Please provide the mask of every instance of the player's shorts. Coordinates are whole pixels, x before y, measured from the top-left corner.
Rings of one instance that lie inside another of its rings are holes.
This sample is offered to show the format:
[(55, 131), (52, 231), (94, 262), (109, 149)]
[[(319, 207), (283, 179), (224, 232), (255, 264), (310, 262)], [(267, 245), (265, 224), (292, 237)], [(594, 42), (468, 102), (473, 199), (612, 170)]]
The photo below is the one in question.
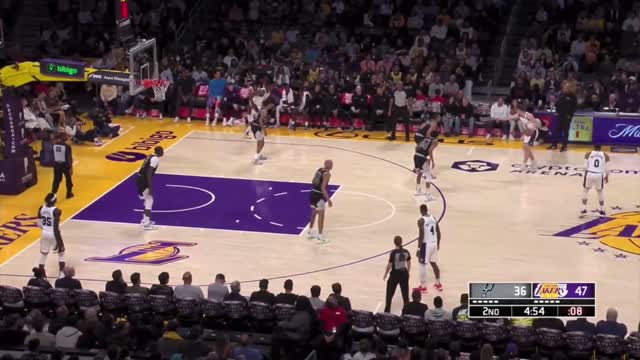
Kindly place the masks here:
[(44, 254), (48, 254), (50, 251), (56, 247), (56, 241), (54, 233), (46, 231), (43, 231), (41, 236), (40, 243), (40, 252)]
[(437, 243), (423, 243), (420, 251), (418, 259), (419, 263), (424, 264), (428, 263), (426, 262), (437, 263), (438, 259), (438, 254)]
[(538, 134), (538, 130), (536, 129), (529, 135), (524, 135), (523, 133), (523, 143), (527, 144), (530, 146), (534, 146), (535, 141), (537, 138)]
[(207, 102), (207, 108), (211, 108), (214, 107), (214, 106), (217, 100), (218, 101), (222, 99), (222, 97), (220, 96), (216, 96), (212, 97), (208, 97)]
[(313, 208), (317, 210), (324, 210), (326, 207), (326, 202), (325, 202), (323, 194), (312, 190), (310, 193), (310, 204), (311, 208)]
[(144, 208), (147, 210), (151, 210), (153, 205), (153, 196), (151, 195), (147, 184), (144, 183), (144, 178), (140, 176), (136, 179), (136, 183), (138, 188), (138, 194), (140, 199), (145, 201), (144, 202)]
[(603, 189), (604, 185), (604, 173), (586, 172), (585, 173), (583, 181), (583, 185), (585, 189), (590, 189), (595, 187), (595, 189), (599, 191)]
[(258, 141), (264, 140), (264, 134), (262, 126), (252, 123), (250, 126), (251, 126), (251, 130), (253, 134), (255, 139)]
[(426, 157), (419, 154), (414, 154), (414, 159), (413, 157), (414, 163), (414, 169), (417, 170), (422, 170), (426, 163), (428, 166), (427, 162), (427, 158)]

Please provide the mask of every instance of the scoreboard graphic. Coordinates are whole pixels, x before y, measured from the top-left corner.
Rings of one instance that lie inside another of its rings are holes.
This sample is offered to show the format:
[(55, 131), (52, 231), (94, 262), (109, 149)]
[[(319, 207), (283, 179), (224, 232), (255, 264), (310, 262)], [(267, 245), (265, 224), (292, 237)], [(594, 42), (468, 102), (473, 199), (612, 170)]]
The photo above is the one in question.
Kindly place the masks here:
[(469, 283), (469, 313), (471, 318), (524, 318), (547, 317), (594, 317), (596, 312), (596, 303), (595, 298), (596, 288), (595, 283), (543, 282), (536, 283)]

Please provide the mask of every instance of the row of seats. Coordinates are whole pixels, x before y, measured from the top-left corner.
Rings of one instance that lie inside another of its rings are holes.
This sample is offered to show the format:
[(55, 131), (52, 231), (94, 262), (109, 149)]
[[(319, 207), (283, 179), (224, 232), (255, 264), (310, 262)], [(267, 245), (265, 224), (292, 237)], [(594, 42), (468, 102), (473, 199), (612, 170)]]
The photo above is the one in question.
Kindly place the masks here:
[[(270, 334), (277, 321), (288, 320), (295, 310), (294, 305), (282, 304), (270, 305), (259, 302), (229, 301), (217, 302), (212, 300), (178, 299), (163, 295), (121, 294), (88, 290), (49, 289), (27, 286), (20, 289), (8, 286), (0, 286), (0, 304), (4, 312), (22, 312), (37, 309), (50, 313), (55, 307), (64, 305), (84, 312), (90, 309), (119, 316), (149, 315), (168, 318), (177, 317), (183, 326), (200, 323), (211, 329), (249, 330)], [(453, 321), (425, 321), (423, 317), (409, 315), (399, 316), (388, 313), (373, 313), (369, 311), (355, 310), (350, 313), (350, 334), (355, 340), (376, 334), (390, 344), (396, 343), (402, 336), (413, 345), (423, 344), (428, 337), (444, 344), (456, 339), (469, 349), (475, 348), (483, 342), (491, 343), (497, 349), (509, 342), (516, 343), (523, 353), (531, 352), (552, 353), (557, 350), (564, 350), (578, 357), (582, 355), (587, 358), (595, 351), (599, 354), (614, 355), (628, 353), (630, 357), (640, 358), (640, 340), (631, 337), (626, 340), (616, 336), (602, 335), (593, 336), (580, 332), (564, 332), (557, 330), (505, 325), (501, 322)]]

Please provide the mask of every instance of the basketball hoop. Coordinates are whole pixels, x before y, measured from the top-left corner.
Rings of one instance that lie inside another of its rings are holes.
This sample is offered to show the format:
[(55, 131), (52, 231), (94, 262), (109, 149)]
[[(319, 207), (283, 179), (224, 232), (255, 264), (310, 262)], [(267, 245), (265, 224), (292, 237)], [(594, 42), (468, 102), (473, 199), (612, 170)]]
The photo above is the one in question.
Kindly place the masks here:
[(144, 79), (142, 85), (146, 88), (152, 88), (154, 92), (154, 101), (158, 102), (165, 101), (166, 92), (171, 83), (170, 81), (157, 79)]

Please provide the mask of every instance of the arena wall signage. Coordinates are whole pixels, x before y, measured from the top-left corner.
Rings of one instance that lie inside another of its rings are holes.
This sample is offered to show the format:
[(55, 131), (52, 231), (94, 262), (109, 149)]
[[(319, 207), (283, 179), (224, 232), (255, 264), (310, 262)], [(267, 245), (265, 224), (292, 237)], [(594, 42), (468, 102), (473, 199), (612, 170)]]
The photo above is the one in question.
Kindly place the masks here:
[(40, 67), (40, 73), (51, 76), (72, 78), (73, 79), (80, 79), (84, 78), (86, 64), (82, 62), (68, 60), (54, 59), (43, 59), (39, 61)]

